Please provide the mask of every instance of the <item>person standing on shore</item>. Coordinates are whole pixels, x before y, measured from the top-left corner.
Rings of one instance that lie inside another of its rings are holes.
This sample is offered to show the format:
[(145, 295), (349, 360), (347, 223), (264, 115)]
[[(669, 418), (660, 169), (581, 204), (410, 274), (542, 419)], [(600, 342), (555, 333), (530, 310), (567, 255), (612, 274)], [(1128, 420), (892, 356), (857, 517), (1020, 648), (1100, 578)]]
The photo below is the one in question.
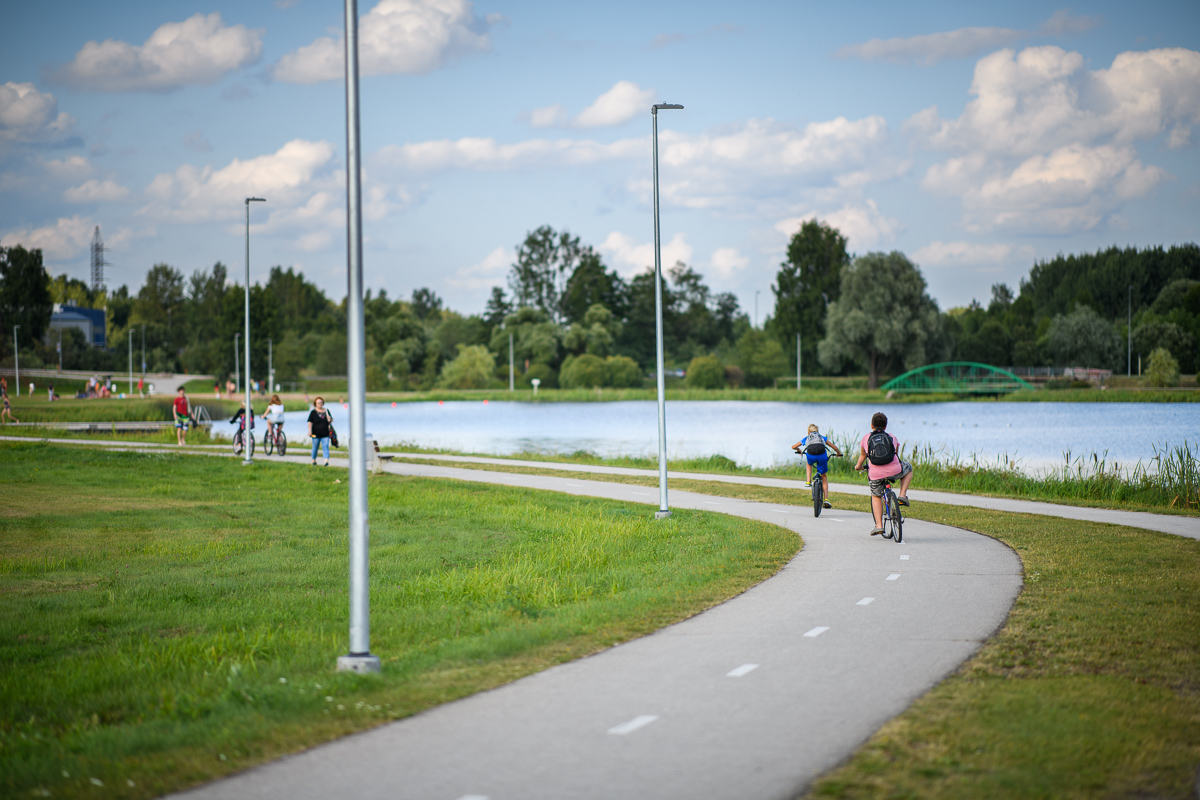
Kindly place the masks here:
[(174, 420), (177, 436), (177, 443), (180, 447), (186, 444), (186, 436), (189, 419), (191, 415), (190, 401), (186, 395), (184, 386), (181, 385), (177, 391), (177, 396), (173, 403), (173, 410)]
[(319, 449), (323, 448), (324, 456), (324, 466), (329, 466), (330, 428), (333, 419), (331, 413), (325, 409), (323, 397), (317, 396), (314, 401), (314, 406), (308, 418), (308, 434), (312, 442), (312, 465), (316, 465), (317, 456)]

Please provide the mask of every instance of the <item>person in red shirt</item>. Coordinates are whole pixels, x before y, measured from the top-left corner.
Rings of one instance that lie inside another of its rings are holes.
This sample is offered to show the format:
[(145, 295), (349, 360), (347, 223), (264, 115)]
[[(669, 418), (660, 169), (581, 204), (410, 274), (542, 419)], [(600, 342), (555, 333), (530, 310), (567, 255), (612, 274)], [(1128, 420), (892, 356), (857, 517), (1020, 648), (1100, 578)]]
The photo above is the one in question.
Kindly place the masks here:
[(177, 443), (180, 447), (186, 444), (186, 434), (190, 417), (190, 402), (186, 395), (184, 387), (180, 386), (177, 391), (177, 396), (173, 403), (174, 420), (177, 436)]

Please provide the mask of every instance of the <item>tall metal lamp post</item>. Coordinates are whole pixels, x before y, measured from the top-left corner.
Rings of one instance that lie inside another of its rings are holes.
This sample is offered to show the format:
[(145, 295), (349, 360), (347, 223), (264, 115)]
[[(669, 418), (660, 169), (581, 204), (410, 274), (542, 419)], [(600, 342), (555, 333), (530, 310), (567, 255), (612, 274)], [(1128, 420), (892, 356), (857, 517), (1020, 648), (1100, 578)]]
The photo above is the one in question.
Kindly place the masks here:
[(18, 330), (21, 325), (14, 325), (14, 364), (16, 389), (17, 397), (20, 397), (19, 357)]
[(660, 109), (684, 109), (680, 104), (654, 104), (652, 109), (653, 201), (655, 290), (656, 312), (656, 346), (659, 458), (659, 509), (656, 513), (656, 519), (663, 519), (670, 516), (667, 489), (667, 469), (665, 419), (665, 393), (663, 327), (661, 253), (660, 239), (657, 123), (657, 114)]
[(235, 392), (240, 392), (240, 362), (239, 351), (240, 333), (235, 332), (235, 345), (234, 349), (235, 361)]
[(380, 659), (369, 651), (369, 570), (368, 551), (369, 539), (365, 428), (365, 338), (362, 267), (361, 181), (359, 121), (358, 33), (356, 0), (344, 0), (347, 149), (347, 225), (348, 293), (347, 299), (348, 389), (350, 428), (349, 453), (349, 653), (336, 659), (338, 671), (380, 672)]
[(129, 394), (132, 395), (133, 385), (133, 374), (132, 341), (132, 328), (128, 329), (129, 373)]
[(245, 396), (245, 415), (243, 419), (244, 430), (243, 445), (244, 460), (242, 465), (249, 465), (253, 463), (252, 456), (252, 449), (250, 444), (252, 407), (251, 384), (250, 334), (250, 256), (249, 233), (249, 203), (254, 202), (265, 202), (265, 198), (247, 197), (245, 201), (246, 232), (245, 241), (245, 281), (244, 304), (244, 354), (245, 382), (244, 386)]

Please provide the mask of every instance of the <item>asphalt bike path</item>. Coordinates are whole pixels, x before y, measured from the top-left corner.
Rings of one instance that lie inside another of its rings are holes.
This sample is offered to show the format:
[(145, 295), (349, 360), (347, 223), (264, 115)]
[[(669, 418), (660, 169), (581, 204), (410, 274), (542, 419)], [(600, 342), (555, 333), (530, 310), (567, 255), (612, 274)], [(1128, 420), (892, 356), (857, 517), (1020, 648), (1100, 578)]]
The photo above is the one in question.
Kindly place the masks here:
[[(1008, 547), (984, 535), (917, 520), (906, 520), (903, 545), (869, 535), (870, 515), (834, 509), (815, 519), (809, 506), (796, 507), (671, 491), (671, 507), (714, 511), (784, 525), (803, 537), (804, 548), (781, 572), (720, 606), (649, 635), (494, 689), (203, 786), (179, 796), (198, 798), (463, 798), (789, 798), (847, 757), (878, 728), (954, 670), (1002, 625), (1021, 587), (1021, 561)], [(387, 464), (389, 473), (491, 483), (657, 505), (657, 489), (618, 483), (409, 463)], [(117, 444), (120, 449), (162, 450), (164, 446)], [(307, 465), (306, 454), (282, 459)]]

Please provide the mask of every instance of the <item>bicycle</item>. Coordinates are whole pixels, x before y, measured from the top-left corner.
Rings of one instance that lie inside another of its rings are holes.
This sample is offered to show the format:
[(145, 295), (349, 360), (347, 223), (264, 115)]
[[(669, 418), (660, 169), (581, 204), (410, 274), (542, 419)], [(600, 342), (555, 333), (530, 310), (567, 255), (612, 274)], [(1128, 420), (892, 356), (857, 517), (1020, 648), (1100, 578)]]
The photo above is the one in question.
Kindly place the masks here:
[[(243, 430), (239, 428), (233, 435), (233, 451), (235, 455), (241, 455), (243, 451)], [(255, 443), (253, 436), (249, 436), (250, 457), (254, 454)]]
[[(892, 488), (892, 480), (885, 479), (884, 487), (882, 517), (883, 529), (882, 538), (891, 539), (898, 543), (903, 543), (903, 514), (897, 497)], [(866, 467), (859, 467), (859, 471), (865, 471)]]
[(282, 418), (274, 423), (273, 428), (264, 433), (263, 440), (264, 453), (268, 456), (272, 454), (273, 449), (277, 450), (281, 457), (285, 455), (287, 446), (287, 439), (282, 429), (284, 424)]
[[(815, 480), (811, 483), (812, 499), (814, 510), (814, 517), (819, 518), (825, 502), (823, 483), (821, 474), (817, 472)], [(799, 455), (805, 455), (801, 450), (794, 450)], [(830, 457), (839, 457), (838, 454), (834, 454)]]

